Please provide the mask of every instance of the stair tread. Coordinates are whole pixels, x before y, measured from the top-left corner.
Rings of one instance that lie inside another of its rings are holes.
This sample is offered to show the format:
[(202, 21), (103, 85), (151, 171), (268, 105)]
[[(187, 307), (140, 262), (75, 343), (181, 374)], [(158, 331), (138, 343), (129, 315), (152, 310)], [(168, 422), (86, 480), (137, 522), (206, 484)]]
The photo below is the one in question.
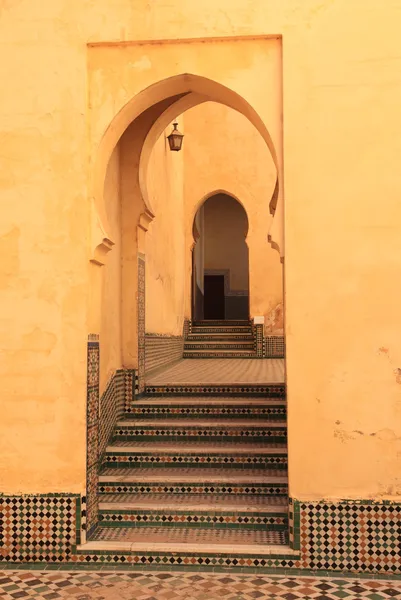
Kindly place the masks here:
[(104, 494), (100, 497), (99, 510), (128, 510), (132, 511), (139, 510), (178, 510), (203, 511), (252, 512), (277, 513), (288, 514), (288, 499), (284, 496), (273, 497), (258, 495), (251, 495), (203, 494), (172, 494), (167, 497), (163, 494)]
[(235, 486), (277, 483), (286, 484), (288, 480), (286, 470), (266, 469), (253, 469), (249, 471), (243, 469), (234, 472), (231, 468), (216, 468), (210, 467), (203, 469), (200, 467), (179, 467), (173, 466), (166, 468), (159, 468), (155, 467), (147, 468), (136, 467), (108, 467), (104, 468), (99, 476), (99, 483), (106, 483), (119, 482), (124, 483), (135, 482), (169, 484), (175, 483), (182, 484), (195, 484), (200, 483), (229, 485)]
[(221, 397), (193, 396), (172, 396), (168, 397), (144, 397), (133, 402), (132, 407), (148, 405), (186, 405), (195, 407), (200, 406), (219, 406), (224, 405), (231, 406), (280, 406), (286, 404), (286, 398), (264, 398), (243, 396), (239, 397), (225, 396)]
[(218, 453), (219, 454), (269, 454), (287, 454), (287, 445), (275, 443), (261, 445), (260, 443), (248, 443), (242, 447), (235, 442), (231, 443), (214, 441), (212, 442), (197, 441), (191, 442), (186, 440), (181, 442), (174, 441), (167, 442), (160, 441), (154, 442), (137, 442), (134, 444), (130, 441), (117, 441), (107, 447), (105, 452), (110, 453), (126, 452), (129, 453), (143, 452), (176, 453), (180, 454), (191, 453), (196, 453), (201, 455)]
[(195, 428), (200, 428), (204, 427), (208, 428), (229, 429), (258, 428), (262, 429), (267, 428), (286, 428), (286, 421), (260, 419), (250, 420), (243, 419), (214, 421), (198, 419), (185, 419), (173, 418), (175, 419), (135, 420), (126, 420), (117, 422), (116, 427), (153, 427), (157, 429), (166, 428), (174, 429), (182, 427)]
[(292, 553), (287, 545), (287, 537), (286, 532), (277, 531), (228, 529), (223, 530), (215, 528), (167, 527), (99, 527), (95, 533), (94, 540), (85, 544), (80, 549), (106, 550), (119, 549), (152, 551), (181, 552), (200, 552), (240, 554), (272, 554), (283, 551)]

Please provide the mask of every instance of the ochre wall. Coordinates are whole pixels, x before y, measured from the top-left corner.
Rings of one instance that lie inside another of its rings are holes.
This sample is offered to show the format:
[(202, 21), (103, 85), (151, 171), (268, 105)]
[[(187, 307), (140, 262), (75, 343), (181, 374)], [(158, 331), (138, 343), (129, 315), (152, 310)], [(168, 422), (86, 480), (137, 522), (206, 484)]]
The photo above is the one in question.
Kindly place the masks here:
[[(102, 136), (128, 98), (161, 78), (188, 71), (219, 80), (252, 102), (278, 141), (283, 122), (286, 262), (285, 267), (290, 493), (297, 498), (401, 498), (400, 445), (401, 292), (398, 278), (401, 267), (400, 203), (401, 179), (399, 164), (401, 134), (399, 58), (400, 3), (368, 0), (362, 5), (344, 0), (205, 0), (201, 3), (173, 0), (150, 4), (144, 0), (90, 0), (86, 3), (47, 0), (37, 3), (26, 1), (1, 3), (0, 36), (7, 58), (1, 62), (0, 120), (2, 159), (0, 187), (3, 206), (1, 224), (1, 373), (2, 417), (0, 425), (1, 492), (83, 491), (85, 474), (85, 416), (86, 340), (90, 319), (88, 312), (91, 205), (93, 194), (93, 161)], [(112, 42), (219, 36), (244, 36), (266, 34), (283, 35), (283, 61), (273, 60), (275, 44), (259, 40), (227, 42), (222, 55), (217, 44), (191, 44), (126, 46), (112, 57)], [(271, 117), (283, 97), (283, 120)], [(122, 80), (117, 69), (119, 59), (128, 63)], [(268, 85), (267, 71), (276, 74), (276, 86)], [(105, 46), (87, 48), (86, 43), (106, 42)], [(99, 67), (106, 60), (107, 73)]]
[(232, 197), (222, 194), (218, 194), (205, 201), (204, 208), (205, 223), (204, 228), (204, 270), (229, 269), (230, 273), (230, 289), (238, 291), (248, 291), (249, 279), (248, 250), (245, 240), (248, 228), (246, 213), (241, 205)]
[[(278, 252), (272, 248), (267, 239), (271, 221), (269, 210), (269, 203), (273, 194), (276, 180), (276, 170), (270, 153), (259, 133), (246, 117), (230, 108), (215, 102), (207, 102), (187, 111), (184, 116), (186, 134), (184, 140), (185, 166), (185, 197), (187, 240), (187, 248), (193, 243), (192, 230), (193, 218), (200, 203), (214, 191), (223, 190), (240, 200), (247, 213), (248, 225), (247, 243), (249, 251), (250, 316), (263, 315), (270, 324), (269, 332), (277, 332), (277, 328), (282, 329), (282, 322), (276, 322), (275, 308), (283, 301), (283, 290), (282, 267)], [(186, 283), (189, 289), (191, 262), (188, 253)], [(187, 294), (186, 301), (186, 314), (190, 317), (190, 306)]]
[(115, 246), (102, 269), (102, 283), (100, 341), (100, 394), (115, 370), (121, 368), (121, 204), (120, 181), (120, 145), (117, 145), (111, 157), (106, 174), (105, 186), (106, 209)]
[[(183, 335), (184, 301), (185, 234), (183, 226), (184, 205), (183, 196), (183, 152), (170, 152), (166, 137), (173, 127), (169, 127), (156, 143), (150, 158), (147, 184), (149, 196), (155, 216), (146, 235), (146, 332), (173, 335)], [(183, 123), (179, 128), (183, 131)]]

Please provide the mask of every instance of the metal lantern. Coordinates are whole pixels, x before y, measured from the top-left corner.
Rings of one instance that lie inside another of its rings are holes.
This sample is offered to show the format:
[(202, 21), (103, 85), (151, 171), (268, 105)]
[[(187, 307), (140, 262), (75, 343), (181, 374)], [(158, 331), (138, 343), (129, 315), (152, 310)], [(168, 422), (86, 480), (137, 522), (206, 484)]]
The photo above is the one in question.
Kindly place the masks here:
[(173, 124), (173, 129), (169, 136), (167, 137), (171, 151), (180, 151), (182, 146), (182, 143), (184, 135), (178, 131), (177, 126), (178, 128), (178, 123), (176, 122), (174, 123)]

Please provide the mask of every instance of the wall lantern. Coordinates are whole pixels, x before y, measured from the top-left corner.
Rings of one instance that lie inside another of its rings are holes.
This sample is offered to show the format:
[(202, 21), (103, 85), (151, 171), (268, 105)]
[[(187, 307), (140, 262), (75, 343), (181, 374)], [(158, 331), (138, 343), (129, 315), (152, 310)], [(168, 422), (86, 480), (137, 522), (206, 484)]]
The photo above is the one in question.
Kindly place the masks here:
[(178, 123), (174, 121), (173, 125), (173, 129), (169, 136), (167, 136), (171, 152), (172, 151), (180, 151), (182, 146), (182, 143), (184, 135), (178, 131), (177, 126), (178, 128)]

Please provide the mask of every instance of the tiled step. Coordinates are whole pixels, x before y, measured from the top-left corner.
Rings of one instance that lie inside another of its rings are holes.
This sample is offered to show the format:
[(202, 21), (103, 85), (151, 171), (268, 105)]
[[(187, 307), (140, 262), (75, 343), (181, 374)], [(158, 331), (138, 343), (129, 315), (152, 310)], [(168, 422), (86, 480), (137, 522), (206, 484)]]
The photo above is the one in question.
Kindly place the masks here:
[(184, 347), (184, 352), (191, 350), (235, 350), (253, 350), (253, 340), (246, 341), (230, 340), (225, 341), (217, 340), (210, 340), (198, 341), (186, 340)]
[[(150, 552), (161, 555), (189, 555), (193, 557), (206, 556), (233, 556), (238, 563), (238, 559), (247, 556), (267, 557), (284, 556), (296, 557), (298, 553), (289, 549), (286, 531), (247, 530), (243, 529), (230, 529), (178, 527), (167, 528), (163, 527), (136, 528), (128, 527), (98, 527), (93, 540), (78, 548), (79, 551), (92, 552), (110, 551), (134, 553), (143, 552)], [(204, 564), (210, 564), (210, 557)]]
[(237, 443), (197, 442), (182, 441), (181, 443), (173, 442), (157, 442), (153, 443), (145, 442), (122, 442), (122, 441), (107, 447), (103, 462), (103, 466), (124, 466), (128, 467), (132, 465), (163, 465), (167, 467), (174, 465), (186, 465), (207, 467), (212, 466), (229, 466), (234, 469), (241, 469), (245, 467), (248, 469), (264, 467), (287, 468), (287, 449), (285, 444), (267, 444), (250, 443), (242, 446)]
[(157, 384), (145, 386), (145, 395), (149, 397), (162, 396), (190, 396), (207, 397), (216, 396), (221, 397), (229, 394), (231, 397), (238, 396), (243, 398), (251, 396), (265, 398), (285, 398), (285, 383), (247, 384), (236, 383), (234, 384)]
[(146, 495), (151, 494), (164, 495), (165, 501), (170, 501), (171, 496), (194, 495), (199, 498), (210, 494), (215, 495), (236, 496), (262, 496), (265, 502), (266, 498), (274, 497), (276, 502), (282, 502), (282, 498), (286, 499), (288, 491), (287, 474), (285, 469), (266, 468), (242, 469), (238, 470), (223, 466), (217, 467), (210, 466), (206, 468), (202, 465), (193, 467), (172, 464), (167, 467), (155, 465), (147, 468), (133, 465), (129, 467), (104, 467), (99, 477), (99, 487), (100, 499), (105, 494), (139, 494)]
[(201, 342), (208, 341), (219, 341), (223, 342), (232, 341), (237, 341), (252, 342), (253, 344), (254, 338), (252, 333), (215, 333), (216, 334), (208, 333), (195, 332), (188, 335), (185, 342), (190, 342), (197, 341)]
[(196, 441), (206, 440), (234, 441), (245, 444), (257, 441), (285, 443), (287, 435), (286, 423), (281, 421), (273, 422), (265, 421), (239, 420), (235, 424), (226, 420), (212, 423), (195, 419), (179, 420), (170, 420), (142, 421), (136, 424), (131, 421), (121, 421), (117, 423), (113, 436), (113, 440), (130, 440), (134, 441), (151, 440), (174, 440), (178, 442), (188, 439)]
[(248, 334), (253, 332), (250, 326), (240, 325), (242, 326), (228, 326), (224, 325), (214, 326), (204, 325), (200, 326), (193, 327), (191, 332), (192, 334), (207, 333), (215, 334), (222, 333), (241, 333)]
[(284, 531), (288, 526), (288, 511), (282, 504), (264, 503), (262, 496), (255, 496), (233, 497), (225, 495), (204, 495), (201, 502), (199, 496), (189, 494), (178, 496), (173, 496), (166, 500), (162, 493), (143, 497), (139, 495), (127, 496), (124, 501), (115, 499), (111, 496), (101, 499), (99, 506), (99, 519), (100, 525), (113, 527), (117, 526), (138, 527), (163, 526), (168, 527), (213, 527), (223, 529), (229, 528), (262, 529), (273, 531)]
[(251, 327), (250, 320), (200, 320), (192, 322), (192, 328), (208, 326), (212, 327), (219, 326), (229, 327), (238, 326), (244, 326)]
[(136, 421), (144, 419), (180, 419), (184, 418), (209, 419), (228, 419), (232, 420), (248, 418), (255, 419), (284, 420), (286, 416), (286, 402), (284, 398), (276, 398), (234, 397), (230, 396), (222, 397), (211, 397), (205, 398), (201, 396), (173, 397), (162, 398), (145, 397), (132, 403), (131, 413), (124, 415), (124, 420), (132, 419)]
[(183, 358), (224, 358), (255, 358), (256, 354), (255, 349), (249, 350), (229, 350), (211, 349), (205, 350), (202, 348), (198, 349), (192, 350), (185, 350), (184, 348)]

